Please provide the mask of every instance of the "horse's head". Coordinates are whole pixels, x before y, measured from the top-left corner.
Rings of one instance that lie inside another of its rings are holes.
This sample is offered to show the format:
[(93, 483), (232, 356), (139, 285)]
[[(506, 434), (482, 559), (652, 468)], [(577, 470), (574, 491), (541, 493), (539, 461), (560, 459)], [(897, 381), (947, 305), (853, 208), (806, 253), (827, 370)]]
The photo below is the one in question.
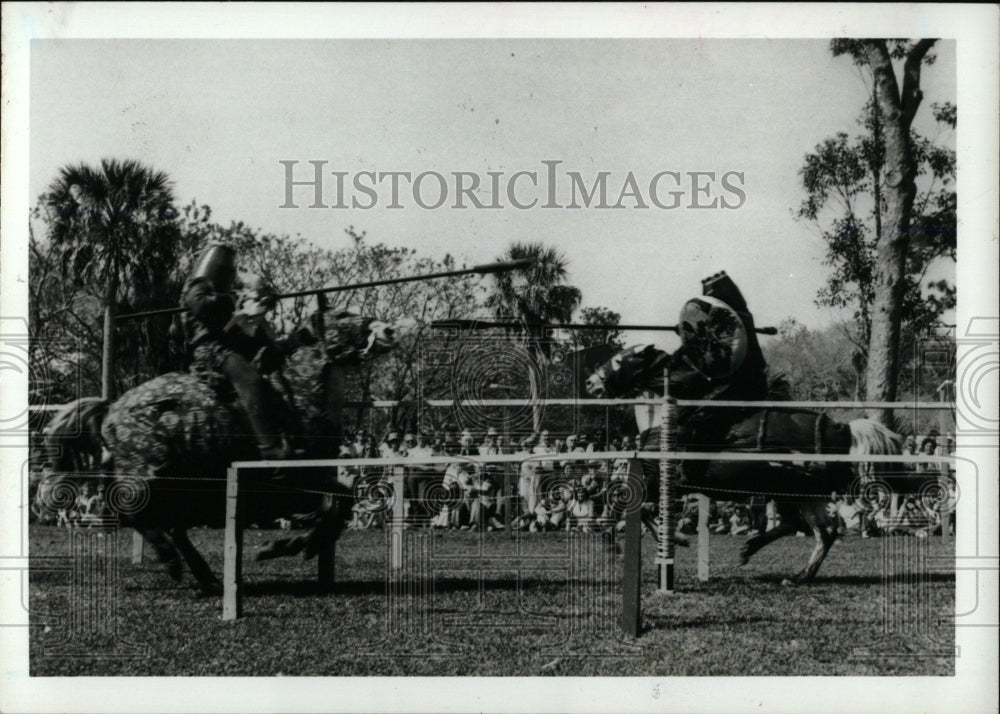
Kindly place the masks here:
[(362, 317), (352, 313), (331, 311), (324, 319), (324, 331), (327, 357), (335, 364), (356, 364), (389, 352), (397, 346), (400, 337), (405, 331), (405, 324), (391, 324), (372, 318)]
[(663, 362), (668, 354), (652, 345), (641, 345), (631, 347), (613, 356), (609, 361), (597, 368), (587, 380), (586, 387), (590, 395), (599, 398), (626, 397), (652, 387), (657, 378), (662, 376)]

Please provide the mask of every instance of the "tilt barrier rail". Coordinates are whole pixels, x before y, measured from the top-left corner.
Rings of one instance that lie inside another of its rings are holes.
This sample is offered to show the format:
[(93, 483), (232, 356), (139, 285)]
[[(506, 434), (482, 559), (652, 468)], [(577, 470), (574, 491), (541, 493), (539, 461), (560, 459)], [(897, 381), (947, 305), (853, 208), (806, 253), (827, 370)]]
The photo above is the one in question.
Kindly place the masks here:
[[(240, 516), (240, 471), (254, 469), (336, 467), (375, 467), (392, 468), (393, 493), (392, 516), (389, 522), (391, 547), (390, 568), (396, 572), (402, 567), (403, 549), (403, 483), (407, 466), (426, 465), (505, 463), (554, 460), (550, 454), (535, 455), (515, 454), (471, 457), (425, 457), (386, 459), (320, 459), (293, 461), (254, 461), (234, 462), (227, 472), (223, 620), (234, 620), (242, 616), (242, 585), (243, 531)], [(659, 566), (659, 592), (674, 593), (674, 562), (673, 521), (670, 499), (673, 493), (676, 461), (692, 460), (787, 462), (818, 461), (897, 463), (954, 463), (954, 458), (942, 456), (773, 454), (658, 451), (617, 451), (559, 454), (560, 461), (625, 459), (629, 461), (628, 484), (642, 479), (641, 460), (658, 460), (667, 463), (668, 469), (661, 469), (660, 514), (656, 562)], [(638, 636), (641, 625), (641, 503), (625, 510), (626, 522), (621, 626), (629, 635)], [(700, 579), (707, 579), (708, 562), (707, 511), (708, 498), (701, 496), (699, 502), (698, 570)], [(321, 587), (329, 587), (333, 581), (335, 547), (331, 543), (318, 554), (318, 580)]]

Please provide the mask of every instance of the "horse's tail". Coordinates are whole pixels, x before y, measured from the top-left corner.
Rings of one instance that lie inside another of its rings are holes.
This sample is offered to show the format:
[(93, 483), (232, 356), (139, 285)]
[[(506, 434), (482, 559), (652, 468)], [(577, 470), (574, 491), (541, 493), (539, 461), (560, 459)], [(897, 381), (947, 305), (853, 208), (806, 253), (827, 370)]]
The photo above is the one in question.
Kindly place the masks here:
[(89, 397), (76, 400), (67, 404), (55, 414), (43, 431), (47, 465), (53, 472), (60, 473), (79, 471), (100, 471), (109, 465), (110, 456), (104, 446), (101, 429), (109, 408), (109, 403), (98, 397)]
[[(874, 455), (898, 455), (902, 453), (903, 437), (875, 420), (861, 418), (854, 420), (849, 423), (851, 438), (850, 454), (859, 456)], [(872, 475), (875, 464), (862, 462), (857, 464), (858, 474), (864, 479), (869, 479)]]

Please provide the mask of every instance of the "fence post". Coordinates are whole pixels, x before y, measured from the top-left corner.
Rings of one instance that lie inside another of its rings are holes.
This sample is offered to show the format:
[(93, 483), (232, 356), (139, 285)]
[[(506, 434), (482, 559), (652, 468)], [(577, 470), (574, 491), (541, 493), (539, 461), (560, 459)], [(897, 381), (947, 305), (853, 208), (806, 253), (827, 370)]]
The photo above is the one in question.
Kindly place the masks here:
[(144, 539), (140, 532), (134, 529), (132, 539), (131, 564), (140, 564), (143, 562), (144, 548)]
[(698, 519), (697, 576), (700, 582), (708, 582), (710, 578), (709, 518), (710, 512), (710, 498), (703, 494), (698, 494)]
[(223, 621), (229, 621), (242, 617), (242, 563), (243, 535), (239, 509), (239, 475), (237, 467), (230, 467), (227, 471), (226, 502), (226, 514), (224, 544), (224, 566)]
[(403, 545), (402, 541), (404, 520), (405, 516), (404, 503), (405, 467), (399, 466), (392, 466), (392, 491), (393, 495), (392, 512), (390, 522), (391, 554), (391, 568), (398, 571), (402, 566), (402, 555)]
[[(659, 591), (663, 593), (674, 593), (674, 565), (675, 561), (674, 524), (673, 512), (674, 506), (674, 490), (676, 461), (665, 456), (660, 458), (660, 483), (659, 514), (660, 518), (657, 556), (656, 561), (659, 566)], [(669, 395), (669, 369), (664, 369), (663, 376), (664, 389), (662, 422), (660, 436), (660, 452), (665, 453), (673, 451), (676, 445), (675, 402)]]
[[(627, 506), (625, 514), (625, 538), (623, 576), (623, 600), (621, 622), (622, 629), (632, 637), (637, 637), (641, 629), (641, 545), (642, 533), (641, 512), (642, 506), (641, 501), (634, 507)], [(637, 458), (629, 461), (628, 483), (638, 486), (643, 483), (642, 465)]]

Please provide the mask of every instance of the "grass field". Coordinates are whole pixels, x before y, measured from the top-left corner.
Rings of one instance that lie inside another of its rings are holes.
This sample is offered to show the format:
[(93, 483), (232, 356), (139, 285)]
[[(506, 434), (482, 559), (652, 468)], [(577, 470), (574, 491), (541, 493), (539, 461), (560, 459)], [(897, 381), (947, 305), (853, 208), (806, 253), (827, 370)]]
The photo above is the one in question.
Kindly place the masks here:
[[(643, 540), (643, 635), (635, 641), (620, 634), (615, 621), (621, 605), (621, 558), (615, 559), (611, 578), (594, 561), (582, 569), (594, 575), (567, 582), (567, 534), (448, 533), (431, 535), (435, 557), (452, 557), (447, 568), (436, 570), (432, 588), (387, 598), (386, 534), (376, 530), (348, 532), (337, 546), (337, 586), (331, 595), (316, 591), (314, 563), (295, 558), (255, 563), (251, 554), (276, 532), (247, 531), (244, 618), (236, 622), (221, 622), (221, 599), (196, 597), (190, 581), (176, 585), (148, 558), (141, 566), (128, 563), (132, 531), (78, 534), (75, 548), (116, 544), (117, 585), (111, 598), (69, 571), (33, 569), (30, 581), (32, 675), (489, 675), (506, 676), (583, 675), (953, 675), (954, 630), (937, 625), (938, 618), (954, 613), (954, 573), (942, 568), (953, 551), (938, 538), (844, 539), (835, 544), (815, 583), (795, 588), (783, 587), (779, 580), (804, 565), (813, 539), (787, 538), (762, 550), (743, 568), (734, 567), (742, 537), (712, 536), (712, 581), (702, 584), (695, 579), (694, 550), (678, 548), (678, 592), (671, 596), (656, 595), (655, 542), (647, 535)], [(30, 537), (31, 556), (66, 556), (72, 551), (70, 530), (32, 525)], [(194, 530), (191, 538), (217, 572), (222, 570), (222, 531)], [(523, 569), (518, 575), (512, 558), (519, 550)], [(920, 565), (924, 556), (932, 559), (933, 572)], [(883, 561), (893, 574), (887, 586)]]

